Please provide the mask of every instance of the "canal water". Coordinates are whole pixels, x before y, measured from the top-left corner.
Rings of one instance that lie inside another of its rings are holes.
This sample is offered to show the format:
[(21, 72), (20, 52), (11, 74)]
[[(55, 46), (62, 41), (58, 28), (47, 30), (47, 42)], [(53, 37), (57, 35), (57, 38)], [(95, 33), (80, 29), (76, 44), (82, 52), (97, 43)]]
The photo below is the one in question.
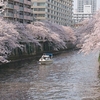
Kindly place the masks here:
[(39, 65), (37, 61), (38, 60), (22, 61), (24, 62), (13, 63), (6, 66), (1, 66), (0, 71), (0, 100), (100, 100), (100, 74), (98, 60), (98, 54), (94, 53), (90, 53), (89, 55), (85, 55), (81, 53), (81, 54), (76, 51), (70, 51), (72, 52), (68, 52), (64, 53), (54, 56), (54, 60), (53, 64), (47, 65)]

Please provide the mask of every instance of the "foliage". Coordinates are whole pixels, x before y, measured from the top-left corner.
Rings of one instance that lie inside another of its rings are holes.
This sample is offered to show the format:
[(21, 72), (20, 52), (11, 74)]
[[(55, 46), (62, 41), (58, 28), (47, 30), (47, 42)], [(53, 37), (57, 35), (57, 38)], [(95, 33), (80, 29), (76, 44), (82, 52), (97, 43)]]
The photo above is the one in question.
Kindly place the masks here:
[(81, 51), (81, 52), (88, 53), (91, 51), (100, 50), (100, 26), (99, 28), (100, 22), (100, 16), (99, 18), (100, 14), (100, 11), (99, 11), (95, 14), (97, 15), (94, 15), (92, 19), (88, 20), (83, 22), (83, 25), (76, 30), (76, 32), (75, 32), (78, 38), (78, 48), (80, 45)]
[(74, 35), (74, 34), (73, 30), (69, 27), (62, 26), (52, 23), (45, 21), (47, 22), (36, 22), (34, 25), (30, 24), (13, 23), (9, 23), (5, 21), (2, 19), (0, 19), (0, 61), (3, 62), (7, 62), (6, 57), (7, 59), (7, 57), (15, 47), (16, 49), (17, 47), (22, 49), (24, 45), (20, 44), (20, 42), (31, 43), (33, 43), (37, 45), (40, 45), (39, 41), (48, 41), (52, 44), (54, 45), (54, 49), (57, 50), (61, 49), (62, 48), (67, 48), (66, 45), (66, 41), (69, 41), (74, 42), (76, 39)]
[(15, 47), (20, 47), (19, 43), (18, 43), (17, 39), (20, 38), (19, 35), (19, 34), (15, 29), (15, 25), (11, 24), (13, 23), (8, 23), (4, 21), (2, 20), (4, 19), (0, 19), (0, 58), (2, 58), (1, 62), (2, 60), (3, 62), (3, 58), (5, 62), (5, 57), (6, 59), (7, 55), (11, 53), (12, 49), (17, 48)]
[(44, 22), (35, 22), (34, 25), (27, 25), (27, 26), (36, 39), (38, 38), (44, 41), (46, 40), (50, 42), (54, 45), (54, 49), (57, 50), (61, 48), (66, 48), (66, 41), (70, 41), (73, 42), (74, 41), (75, 43), (76, 38), (75, 38), (73, 30), (69, 27), (61, 26), (62, 25), (57, 25), (57, 24), (46, 21)]

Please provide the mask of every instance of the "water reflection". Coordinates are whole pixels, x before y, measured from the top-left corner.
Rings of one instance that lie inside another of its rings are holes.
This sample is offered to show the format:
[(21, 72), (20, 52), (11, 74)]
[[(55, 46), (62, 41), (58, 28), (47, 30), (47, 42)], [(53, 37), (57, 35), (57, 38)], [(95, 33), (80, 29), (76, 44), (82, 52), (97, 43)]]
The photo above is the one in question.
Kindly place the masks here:
[(40, 79), (41, 80), (45, 80), (48, 75), (49, 70), (48, 69), (49, 66), (47, 65), (39, 65), (38, 75)]
[(37, 64), (37, 61), (32, 61), (34, 60), (23, 62), (22, 62), (15, 64), (11, 64), (7, 66), (2, 66), (0, 70), (0, 99), (3, 100), (100, 100), (100, 72), (98, 68), (98, 64), (97, 60), (98, 54), (91, 54), (84, 56), (83, 54), (79, 54), (75, 51), (72, 52), (64, 53), (60, 55), (54, 57), (54, 63), (49, 65), (41, 65)]

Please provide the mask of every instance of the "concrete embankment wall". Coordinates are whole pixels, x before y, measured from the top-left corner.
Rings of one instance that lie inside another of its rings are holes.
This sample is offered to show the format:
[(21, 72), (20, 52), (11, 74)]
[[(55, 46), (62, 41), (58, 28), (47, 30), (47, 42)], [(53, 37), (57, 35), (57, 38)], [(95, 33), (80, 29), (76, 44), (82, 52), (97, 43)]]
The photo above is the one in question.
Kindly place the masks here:
[(59, 51), (55, 51), (53, 48), (53, 45), (51, 45), (47, 42), (41, 42), (41, 46), (36, 46), (35, 44), (31, 43), (25, 44), (27, 43), (22, 43), (24, 44), (24, 48), (22, 50), (19, 48), (14, 49), (11, 54), (10, 56), (9, 54), (8, 60), (10, 60), (12, 62), (21, 61), (19, 60), (33, 59), (37, 57), (39, 58), (43, 53), (49, 53), (50, 52), (54, 54), (57, 54), (67, 50), (71, 50), (75, 48), (75, 45), (70, 42), (68, 42), (66, 43), (67, 47), (68, 48), (57, 50)]

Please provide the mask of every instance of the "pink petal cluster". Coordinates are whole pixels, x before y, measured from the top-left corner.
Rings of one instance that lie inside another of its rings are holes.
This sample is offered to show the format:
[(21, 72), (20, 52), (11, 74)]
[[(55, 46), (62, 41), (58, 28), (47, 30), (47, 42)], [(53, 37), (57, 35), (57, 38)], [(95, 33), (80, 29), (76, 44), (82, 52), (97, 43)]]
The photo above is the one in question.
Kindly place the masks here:
[(75, 32), (77, 37), (78, 37), (77, 40), (78, 38), (77, 44), (78, 42), (78, 47), (82, 48), (81, 49), (81, 52), (88, 53), (91, 51), (100, 50), (100, 10), (92, 17), (94, 18), (86, 20), (82, 22), (81, 21), (82, 26), (78, 28), (77, 28)]
[(73, 31), (70, 27), (67, 27), (59, 25), (45, 21), (46, 22), (37, 22), (33, 24), (35, 25), (31, 24), (27, 24), (15, 23), (9, 23), (5, 21), (2, 19), (0, 19), (0, 61), (3, 62), (4, 58), (6, 62), (7, 55), (11, 53), (11, 51), (17, 47), (22, 48), (23, 48), (23, 45), (19, 43), (22, 42), (28, 43), (32, 42), (30, 43), (35, 43), (36, 45), (40, 45), (39, 41), (48, 41), (53, 44), (54, 44), (54, 49), (57, 50), (61, 48), (67, 48), (66, 45), (66, 41), (69, 41), (73, 43), (76, 41), (76, 38)]

